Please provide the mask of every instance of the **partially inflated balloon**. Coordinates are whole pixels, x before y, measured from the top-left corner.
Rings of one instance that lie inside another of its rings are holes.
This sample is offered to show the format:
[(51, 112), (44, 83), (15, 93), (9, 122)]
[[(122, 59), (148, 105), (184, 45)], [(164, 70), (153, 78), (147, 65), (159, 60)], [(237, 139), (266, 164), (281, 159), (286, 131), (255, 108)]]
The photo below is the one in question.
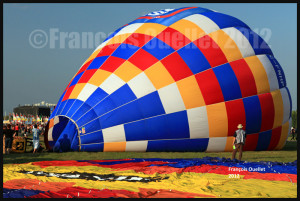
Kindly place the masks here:
[(45, 137), (47, 147), (56, 151), (78, 150), (87, 151), (232, 151), (232, 138), (238, 124), (242, 124), (247, 133), (245, 150), (268, 150), (281, 149), (286, 142), (291, 114), (291, 100), (283, 71), (266, 42), (244, 23), (233, 17), (211, 10), (195, 7), (187, 7), (178, 9), (167, 9), (150, 13), (118, 29), (103, 42), (84, 63), (67, 86), (49, 120), (47, 133)]

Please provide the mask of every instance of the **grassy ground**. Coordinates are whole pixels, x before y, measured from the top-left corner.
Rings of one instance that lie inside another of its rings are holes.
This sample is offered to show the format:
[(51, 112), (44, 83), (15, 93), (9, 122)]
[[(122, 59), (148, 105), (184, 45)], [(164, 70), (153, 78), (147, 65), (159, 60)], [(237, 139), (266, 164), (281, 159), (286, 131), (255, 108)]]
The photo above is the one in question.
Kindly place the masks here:
[[(3, 155), (3, 164), (24, 163), (38, 161), (65, 160), (92, 160), (113, 159), (136, 158), (200, 158), (207, 156), (212, 157), (220, 157), (231, 158), (232, 152), (217, 152), (213, 153), (197, 152), (72, 152), (62, 153), (44, 152), (40, 153), (32, 154), (32, 147), (27, 147), (26, 153), (14, 153), (7, 155)], [(292, 162), (297, 160), (297, 141), (290, 141), (291, 137), (289, 137), (287, 142), (285, 146), (282, 150), (276, 151), (253, 151), (243, 152), (242, 160), (249, 161), (267, 161), (288, 162)], [(44, 141), (43, 136), (40, 136), (40, 143), (44, 148)]]

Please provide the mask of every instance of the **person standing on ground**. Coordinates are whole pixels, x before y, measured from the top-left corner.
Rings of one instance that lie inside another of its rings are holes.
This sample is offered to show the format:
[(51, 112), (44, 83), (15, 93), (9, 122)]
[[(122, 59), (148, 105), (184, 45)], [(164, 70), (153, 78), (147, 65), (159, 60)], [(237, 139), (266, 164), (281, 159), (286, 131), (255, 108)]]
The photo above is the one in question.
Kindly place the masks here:
[(43, 124), (42, 123), (41, 127), (40, 131), (41, 129), (41, 135), (44, 135), (45, 129), (45, 125)]
[(11, 128), (10, 129), (14, 131), (15, 131), (15, 125), (13, 124), (9, 126), (11, 126)]
[(30, 125), (27, 125), (26, 131), (25, 134), (26, 132), (26, 137), (27, 137), (31, 134), (31, 130)]
[(7, 128), (7, 127), (5, 124), (3, 127), (3, 153), (4, 155), (6, 151), (5, 150), (5, 135)]
[(238, 130), (236, 130), (234, 134), (233, 147), (234, 147), (232, 155), (232, 159), (235, 159), (236, 153), (239, 149), (239, 160), (241, 160), (242, 156), (243, 147), (245, 143), (246, 138), (246, 134), (245, 130), (241, 129), (243, 128), (242, 124), (240, 124), (237, 126)]
[(12, 146), (13, 138), (14, 138), (16, 133), (15, 131), (11, 129), (11, 125), (9, 124), (8, 123), (7, 128), (5, 132), (5, 145), (6, 151), (5, 149), (5, 154), (9, 154), (11, 150)]
[(292, 127), (291, 126), (291, 131), (290, 132), (292, 136), (291, 140), (296, 140), (295, 137), (295, 133), (296, 133), (294, 128)]
[(34, 147), (33, 153), (36, 153), (39, 147), (39, 136), (40, 130), (38, 129), (36, 124), (32, 126), (34, 127), (32, 129), (33, 135), (33, 149)]
[(26, 129), (24, 125), (25, 124), (21, 124), (20, 132), (22, 137), (25, 137), (25, 131)]
[(14, 128), (15, 132), (16, 132), (15, 135), (18, 136), (19, 128), (19, 124), (17, 123)]

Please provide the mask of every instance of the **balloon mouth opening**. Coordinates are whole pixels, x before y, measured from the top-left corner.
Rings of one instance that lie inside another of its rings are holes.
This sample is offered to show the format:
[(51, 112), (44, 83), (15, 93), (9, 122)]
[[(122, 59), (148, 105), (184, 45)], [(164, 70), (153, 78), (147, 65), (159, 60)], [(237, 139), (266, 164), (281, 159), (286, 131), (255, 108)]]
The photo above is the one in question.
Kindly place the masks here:
[(50, 151), (59, 152), (76, 151), (80, 150), (80, 144), (79, 142), (80, 140), (78, 136), (78, 128), (76, 124), (73, 120), (68, 117), (64, 116), (55, 116), (54, 118), (48, 121), (45, 130), (44, 140), (46, 148)]

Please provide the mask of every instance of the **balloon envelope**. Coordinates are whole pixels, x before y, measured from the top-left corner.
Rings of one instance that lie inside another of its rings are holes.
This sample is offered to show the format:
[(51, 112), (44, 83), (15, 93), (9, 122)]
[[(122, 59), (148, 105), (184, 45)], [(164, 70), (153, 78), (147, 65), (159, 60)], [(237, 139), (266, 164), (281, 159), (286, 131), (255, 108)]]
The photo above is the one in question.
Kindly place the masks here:
[(207, 9), (194, 7), (176, 9), (167, 9), (150, 13), (135, 20), (119, 28), (102, 43), (83, 64), (71, 80), (62, 95), (48, 121), (48, 128), (45, 140), (48, 148), (57, 151), (79, 150), (86, 151), (232, 151), (233, 136), (238, 124), (242, 124), (247, 133), (245, 150), (267, 150), (282, 149), (287, 138), (292, 105), (283, 70), (265, 41), (243, 22), (231, 16)]

